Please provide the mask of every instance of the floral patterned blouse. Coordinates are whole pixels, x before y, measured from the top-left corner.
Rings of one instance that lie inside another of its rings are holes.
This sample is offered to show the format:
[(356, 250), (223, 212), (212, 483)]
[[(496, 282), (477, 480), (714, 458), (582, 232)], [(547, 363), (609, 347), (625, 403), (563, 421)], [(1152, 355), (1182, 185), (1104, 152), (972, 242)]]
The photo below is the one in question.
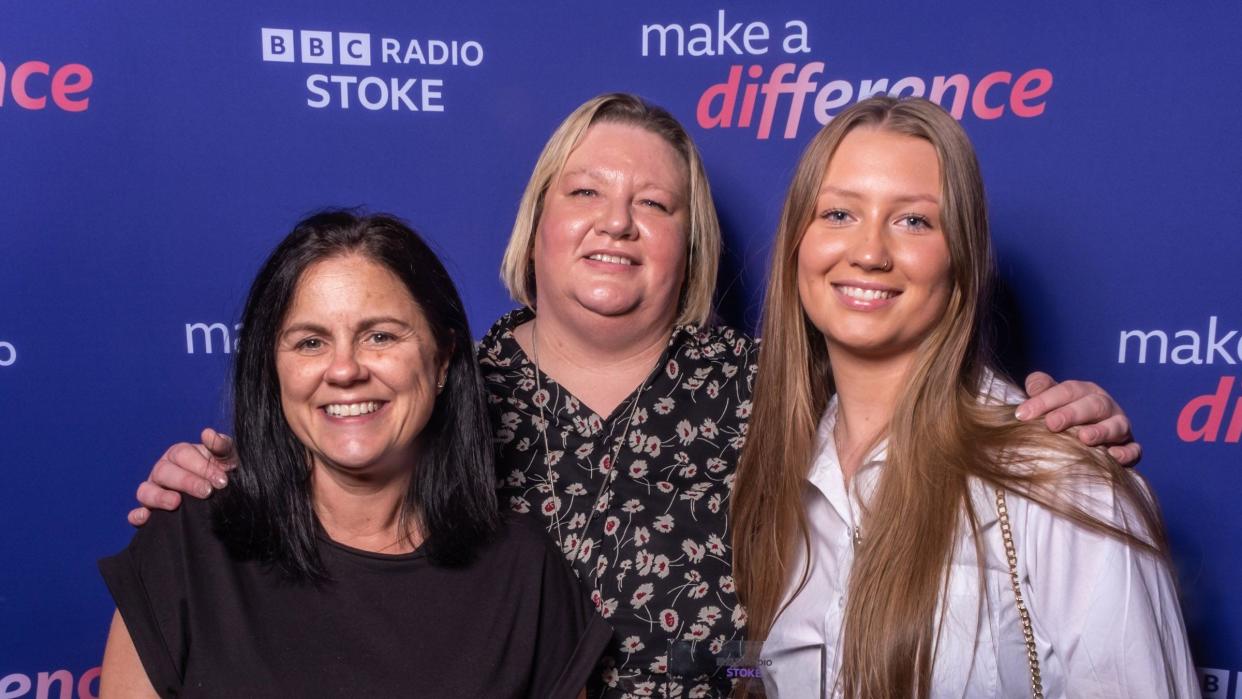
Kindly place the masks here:
[(615, 630), (600, 666), (598, 682), (588, 687), (591, 697), (726, 697), (731, 683), (710, 659), (728, 643), (743, 640), (746, 615), (737, 601), (732, 575), (728, 509), (736, 464), (746, 435), (759, 346), (749, 336), (727, 327), (677, 327), (652, 374), (608, 416), (599, 416), (535, 366), (518, 345), (512, 330), (535, 317), (528, 308), (503, 315), (480, 343), (478, 352), (496, 432), (501, 504), (541, 517), (590, 593), (593, 603)]

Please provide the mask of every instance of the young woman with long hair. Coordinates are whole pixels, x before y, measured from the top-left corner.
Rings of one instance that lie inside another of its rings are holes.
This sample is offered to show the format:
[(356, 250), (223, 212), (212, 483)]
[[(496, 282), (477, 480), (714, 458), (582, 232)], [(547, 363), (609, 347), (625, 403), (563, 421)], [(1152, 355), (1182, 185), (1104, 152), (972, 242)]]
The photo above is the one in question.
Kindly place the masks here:
[(1140, 478), (1100, 450), (1013, 417), (1019, 391), (999, 377), (988, 343), (987, 321), (993, 266), (982, 181), (972, 146), (958, 122), (928, 100), (876, 97), (843, 111), (812, 140), (798, 165), (780, 221), (766, 297), (754, 411), (734, 493), (734, 563), (739, 595), (749, 614), (749, 638), (762, 641), (766, 691), (785, 698), (840, 691), (847, 697), (1010, 696), (1188, 696), (1198, 692), (1173, 583), (1159, 510)]

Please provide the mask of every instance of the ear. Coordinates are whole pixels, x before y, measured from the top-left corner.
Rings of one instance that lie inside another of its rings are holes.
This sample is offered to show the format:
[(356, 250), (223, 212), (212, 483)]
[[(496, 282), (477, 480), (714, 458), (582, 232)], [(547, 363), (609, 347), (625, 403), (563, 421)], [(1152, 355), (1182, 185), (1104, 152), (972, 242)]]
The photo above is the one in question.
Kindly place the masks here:
[(444, 351), (440, 352), (437, 369), (437, 395), (441, 394), (447, 383), (449, 369), (452, 358), (456, 350), (456, 338), (451, 339), (451, 343)]

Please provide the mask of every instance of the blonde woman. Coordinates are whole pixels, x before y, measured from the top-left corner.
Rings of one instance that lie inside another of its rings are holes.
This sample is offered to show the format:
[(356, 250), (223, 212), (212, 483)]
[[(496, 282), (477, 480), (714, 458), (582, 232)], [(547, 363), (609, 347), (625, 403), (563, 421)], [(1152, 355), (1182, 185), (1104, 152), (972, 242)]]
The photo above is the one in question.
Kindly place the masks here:
[(1015, 419), (1013, 405), (1023, 397), (993, 370), (985, 331), (992, 262), (982, 183), (973, 149), (960, 125), (930, 101), (869, 98), (839, 115), (812, 140), (800, 162), (782, 214), (767, 292), (754, 412), (733, 498), (735, 575), (753, 639), (762, 640), (767, 695), (802, 698), (840, 690), (846, 697), (1198, 696), (1157, 506), (1140, 479), (1099, 450)]

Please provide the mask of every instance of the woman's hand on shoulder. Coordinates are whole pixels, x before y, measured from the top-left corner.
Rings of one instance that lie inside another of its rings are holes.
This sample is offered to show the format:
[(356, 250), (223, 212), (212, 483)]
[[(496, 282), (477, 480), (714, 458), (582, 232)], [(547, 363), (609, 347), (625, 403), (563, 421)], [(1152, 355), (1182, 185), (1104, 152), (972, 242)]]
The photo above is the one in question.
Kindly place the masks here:
[(1105, 390), (1093, 382), (1072, 380), (1058, 382), (1045, 372), (1035, 372), (1026, 377), (1025, 386), (1029, 399), (1017, 406), (1016, 417), (1025, 421), (1043, 417), (1045, 424), (1053, 433), (1071, 429), (1083, 443), (1093, 446), (1105, 446), (1112, 457), (1122, 465), (1133, 466), (1141, 458), (1141, 446), (1133, 439), (1130, 421), (1122, 409)]
[(180, 506), (180, 494), (185, 493), (206, 499), (214, 490), (227, 486), (227, 472), (236, 467), (234, 446), (231, 437), (207, 427), (201, 434), (201, 444), (179, 443), (169, 448), (155, 464), (147, 480), (138, 487), (136, 496), (141, 506), (129, 512), (128, 521), (134, 526), (141, 526), (149, 520), (150, 509), (175, 510)]

